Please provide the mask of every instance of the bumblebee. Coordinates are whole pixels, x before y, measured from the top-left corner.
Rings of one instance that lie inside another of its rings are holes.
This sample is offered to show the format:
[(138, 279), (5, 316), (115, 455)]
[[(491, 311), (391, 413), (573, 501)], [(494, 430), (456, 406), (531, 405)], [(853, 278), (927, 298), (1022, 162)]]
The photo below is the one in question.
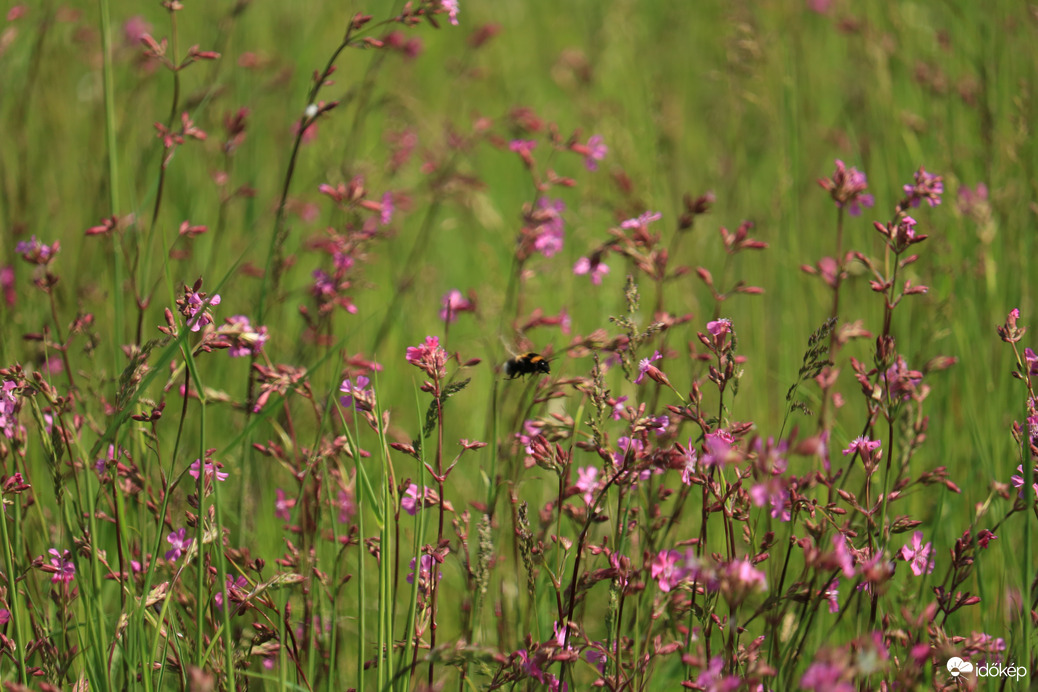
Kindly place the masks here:
[(537, 353), (527, 352), (512, 358), (505, 362), (504, 369), (507, 379), (514, 379), (528, 375), (539, 373), (550, 374), (550, 369), (549, 362), (544, 357)]

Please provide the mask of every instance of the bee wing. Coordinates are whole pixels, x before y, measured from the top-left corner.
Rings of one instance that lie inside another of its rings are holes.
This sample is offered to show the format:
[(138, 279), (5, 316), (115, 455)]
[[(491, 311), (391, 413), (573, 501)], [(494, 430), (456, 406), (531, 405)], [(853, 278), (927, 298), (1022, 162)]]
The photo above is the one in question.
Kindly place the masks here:
[(502, 335), (500, 338), (502, 345), (508, 354), (510, 358), (514, 358), (518, 357), (519, 353), (514, 349)]

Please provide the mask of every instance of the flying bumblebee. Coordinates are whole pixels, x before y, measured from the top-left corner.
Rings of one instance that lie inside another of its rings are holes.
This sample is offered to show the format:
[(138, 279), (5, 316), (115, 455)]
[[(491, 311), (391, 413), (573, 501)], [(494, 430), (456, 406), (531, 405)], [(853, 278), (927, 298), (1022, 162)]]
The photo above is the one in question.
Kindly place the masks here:
[(539, 354), (532, 352), (527, 352), (517, 355), (505, 362), (504, 369), (507, 379), (514, 379), (538, 373), (550, 374), (550, 370), (549, 361)]

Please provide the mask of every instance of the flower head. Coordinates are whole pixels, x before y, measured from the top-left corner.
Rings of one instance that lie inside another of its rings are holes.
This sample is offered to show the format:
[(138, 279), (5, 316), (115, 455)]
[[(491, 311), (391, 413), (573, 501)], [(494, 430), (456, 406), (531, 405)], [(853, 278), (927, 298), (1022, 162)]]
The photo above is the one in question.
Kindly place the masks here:
[(874, 227), (886, 240), (887, 245), (897, 254), (901, 254), (911, 246), (927, 239), (927, 235), (917, 233), (915, 229), (917, 221), (909, 215), (902, 215), (894, 222), (885, 223), (874, 222)]
[(1038, 376), (1038, 355), (1035, 351), (1028, 347), (1024, 351), (1024, 358), (1026, 365), (1027, 371), (1030, 376)]
[(276, 489), (275, 516), (276, 517), (288, 522), (291, 518), (291, 509), (296, 505), (296, 498), (289, 498), (282, 489), (278, 488)]
[(657, 417), (650, 417), (646, 423), (646, 427), (655, 430), (656, 435), (659, 436), (664, 435), (667, 431), (670, 425), (670, 417), (664, 414)]
[(837, 613), (839, 609), (838, 593), (839, 579), (835, 577), (821, 594), (829, 603), (829, 613)]
[(881, 381), (885, 383), (892, 401), (900, 400), (907, 401), (922, 382), (922, 373), (909, 370), (903, 356), (899, 355), (894, 363), (881, 376)]
[(915, 227), (918, 222), (911, 216), (905, 215), (898, 223), (895, 239), (898, 245), (909, 245), (915, 238)]
[(651, 223), (662, 218), (662, 213), (647, 211), (637, 217), (628, 219), (620, 223), (622, 229), (645, 229)]
[(233, 358), (258, 355), (269, 338), (267, 327), (262, 326), (257, 329), (253, 328), (247, 316), (236, 315), (225, 319), (226, 324), (220, 327), (218, 334), (226, 338), (230, 344), (228, 354)]
[(734, 332), (732, 321), (726, 317), (708, 322), (706, 326), (709, 336), (697, 331), (698, 339), (713, 353), (719, 356), (731, 350), (734, 346), (734, 339), (730, 336)]
[(416, 515), (421, 506), (418, 485), (411, 482), (406, 490), (404, 495), (401, 499), (401, 506), (408, 514), (412, 516)]
[(584, 154), (584, 162), (588, 171), (596, 171), (598, 167), (597, 162), (603, 160), (608, 152), (608, 148), (604, 143), (604, 139), (598, 135), (594, 135), (589, 138), (587, 143), (580, 152)]
[(809, 667), (800, 680), (800, 689), (815, 692), (854, 692), (855, 688), (851, 681), (853, 673), (850, 667), (828, 662), (815, 662)]
[(518, 154), (528, 168), (533, 166), (534, 162), (532, 153), (538, 144), (536, 140), (524, 140), (516, 139), (509, 142), (509, 149)]
[(12, 265), (0, 266), (0, 292), (2, 292), (4, 301), (8, 307), (13, 307), (17, 302), (17, 292), (15, 286), (15, 272)]
[(57, 240), (49, 246), (39, 242), (33, 234), (29, 241), (22, 241), (17, 244), (15, 251), (28, 263), (39, 265), (44, 265), (49, 264), (60, 250), (60, 244)]
[(337, 500), (337, 505), (339, 510), (338, 519), (340, 523), (348, 523), (352, 517), (356, 515), (357, 510), (353, 495), (352, 490), (339, 490)]
[(603, 277), (610, 272), (608, 265), (601, 261), (601, 256), (597, 253), (590, 258), (586, 257), (580, 257), (573, 267), (573, 273), (577, 275), (582, 275), (589, 274), (593, 285), (601, 285)]
[(357, 410), (366, 411), (373, 410), (375, 401), (374, 391), (366, 388), (370, 382), (368, 377), (361, 375), (356, 378), (355, 384), (351, 378), (347, 378), (340, 384), (340, 390), (344, 394), (340, 398), (340, 402), (343, 407), (348, 409), (356, 405)]
[(457, 289), (452, 289), (441, 298), (441, 309), (439, 315), (440, 321), (453, 323), (457, 318), (458, 314), (465, 312), (475, 312), (475, 303), (467, 298)]
[(829, 191), (838, 208), (846, 207), (851, 215), (856, 216), (861, 215), (861, 206), (870, 207), (874, 206), (874, 196), (866, 193), (867, 187), (867, 180), (865, 174), (854, 168), (847, 169), (843, 161), (835, 160), (836, 169), (832, 177), (818, 180), (820, 186)]
[(441, 6), (442, 10), (448, 13), (449, 22), (453, 25), (457, 26), (459, 24), (457, 16), (459, 11), (459, 5), (458, 0), (441, 0)]
[(866, 460), (870, 459), (872, 451), (879, 447), (881, 442), (877, 440), (873, 440), (863, 435), (854, 439), (847, 448), (843, 450), (843, 455), (850, 455), (855, 453), (859, 453)]
[[(1016, 343), (1020, 341), (1026, 332), (1026, 328), (1018, 326), (1018, 321), (1020, 317), (1020, 312), (1018, 308), (1013, 308), (1008, 314), (1004, 324), (996, 328), (997, 332), (1002, 340), (1007, 343)], [(1028, 356), (1025, 349), (1025, 357)]]
[[(222, 482), (228, 478), (230, 474), (218, 470), (218, 465), (211, 461), (207, 460), (204, 469), (206, 483), (211, 482), (215, 474), (216, 480)], [(189, 474), (198, 481), (201, 471), (201, 465), (202, 463), (200, 459), (196, 459), (189, 468)]]
[[(1018, 465), (1017, 470), (1019, 474), (1011, 476), (1011, 482), (1014, 487), (1020, 489), (1019, 493), (1019, 497), (1023, 498), (1024, 496), (1023, 486), (1024, 482), (1022, 465)], [(1033, 478), (1036, 479), (1032, 485), (1035, 495), (1038, 496), (1038, 468), (1036, 468), (1033, 473)]]
[[(435, 564), (435, 558), (429, 554), (422, 554), (420, 562), (420, 568), (418, 572), (419, 582), (419, 586), (426, 590), (431, 586), (432, 571)], [(410, 563), (411, 572), (407, 578), (407, 583), (414, 584), (416, 561), (413, 557)], [(443, 577), (442, 572), (437, 572), (437, 581)]]
[(690, 437), (687, 449), (682, 450), (681, 446), (677, 445), (678, 449), (682, 452), (681, 458), (683, 463), (681, 474), (682, 483), (688, 485), (692, 485), (692, 475), (695, 471), (698, 459), (697, 451)]
[(224, 602), (224, 592), (230, 595), (232, 601), (237, 600), (242, 600), (243, 596), (243, 590), (248, 587), (248, 581), (245, 576), (239, 576), (235, 579), (231, 575), (227, 575), (226, 580), (226, 590), (214, 594), (214, 602), (217, 608), (222, 610)]
[(203, 327), (214, 322), (210, 309), (220, 304), (221, 298), (218, 293), (209, 298), (206, 293), (200, 291), (201, 285), (201, 279), (192, 287), (184, 286), (184, 295), (176, 300), (180, 313), (185, 319), (192, 332), (197, 332)]
[(152, 32), (152, 25), (148, 22), (140, 15), (136, 15), (126, 20), (122, 25), (123, 37), (126, 45), (136, 48), (141, 42), (142, 38)]
[(941, 196), (944, 192), (942, 176), (927, 173), (922, 166), (914, 173), (914, 183), (910, 185), (904, 185), (903, 189), (911, 207), (918, 207), (921, 201), (925, 200), (933, 208), (941, 203)]
[(998, 536), (989, 530), (985, 529), (979, 532), (977, 538), (977, 542), (982, 549), (986, 549), (991, 541), (998, 539)]
[(770, 505), (770, 516), (781, 521), (787, 521), (791, 520), (790, 494), (788, 489), (780, 478), (773, 477), (764, 482), (753, 485), (750, 489), (749, 494), (754, 504), (759, 507)]
[(705, 435), (705, 441), (706, 453), (702, 458), (702, 463), (708, 468), (731, 462), (735, 456), (733, 448), (735, 439), (727, 430), (721, 429)]
[(5, 380), (0, 388), (0, 430), (2, 430), (7, 438), (13, 439), (18, 429), (17, 417), (18, 401), (17, 391), (18, 386), (16, 382), (9, 380)]
[(642, 455), (646, 445), (638, 438), (634, 438), (626, 436), (622, 436), (617, 439), (618, 451), (613, 453), (613, 462), (616, 467), (620, 468), (625, 466), (625, 462), (636, 462)]
[(923, 533), (917, 530), (913, 535), (911, 546), (907, 545), (903, 546), (900, 553), (902, 559), (910, 563), (911, 570), (917, 576), (930, 573), (934, 570), (935, 564), (934, 551), (931, 543), (927, 543), (923, 546)]
[(708, 692), (731, 692), (738, 689), (742, 686), (742, 681), (736, 676), (724, 674), (725, 660), (724, 656), (714, 656), (700, 673), (696, 680), (696, 688)]
[(565, 203), (560, 199), (551, 200), (545, 196), (538, 200), (536, 208), (529, 213), (528, 221), (532, 228), (532, 248), (546, 257), (551, 257), (562, 249), (564, 243), (565, 225), (562, 213), (566, 207)]
[(726, 318), (722, 318), (707, 323), (707, 331), (716, 339), (720, 339), (727, 335), (731, 332), (731, 320)]
[(592, 504), (594, 490), (597, 486), (597, 480), (598, 469), (592, 465), (587, 467), (582, 467), (577, 469), (578, 477), (576, 488), (582, 492), (585, 503), (589, 506)]
[(839, 533), (832, 537), (832, 543), (834, 548), (834, 552), (833, 556), (838, 567), (840, 567), (845, 578), (850, 579), (854, 577), (855, 573), (854, 565), (855, 559), (847, 543), (847, 539), (845, 534)]
[(311, 294), (318, 298), (328, 298), (335, 295), (337, 287), (333, 277), (323, 270), (319, 269), (315, 269), (312, 274), (314, 280), (311, 289)]
[(983, 183), (978, 183), (975, 187), (961, 186), (958, 191), (957, 207), (960, 212), (965, 215), (976, 220), (982, 220), (989, 216), (990, 212), (990, 207), (988, 203), (988, 191), (987, 186)]
[(650, 569), (651, 577), (656, 580), (661, 591), (668, 592), (684, 579), (685, 571), (679, 564), (683, 556), (678, 550), (665, 550), (659, 552), (653, 559)]
[(181, 528), (168, 534), (166, 540), (173, 547), (165, 553), (165, 558), (174, 563), (179, 557), (185, 553), (193, 539), (186, 536), (186, 528)]
[(637, 384), (641, 384), (652, 365), (652, 363), (662, 358), (662, 355), (657, 349), (651, 358), (643, 358), (639, 363), (639, 374), (634, 383)]
[(48, 553), (53, 556), (50, 560), (50, 565), (54, 568), (53, 575), (51, 579), (52, 583), (62, 583), (67, 584), (71, 582), (74, 578), (76, 570), (75, 566), (71, 559), (71, 553), (67, 550), (60, 552), (55, 549), (49, 549)]
[(415, 347), (408, 347), (406, 353), (406, 360), (425, 372), (431, 377), (439, 379), (446, 375), (446, 364), (448, 355), (446, 351), (440, 347), (438, 337), (434, 336), (427, 336), (425, 342)]
[(756, 568), (749, 559), (737, 559), (728, 563), (719, 575), (720, 579), (719, 587), (722, 593), (730, 603), (738, 603), (745, 599), (751, 592), (767, 590), (767, 580), (764, 572)]

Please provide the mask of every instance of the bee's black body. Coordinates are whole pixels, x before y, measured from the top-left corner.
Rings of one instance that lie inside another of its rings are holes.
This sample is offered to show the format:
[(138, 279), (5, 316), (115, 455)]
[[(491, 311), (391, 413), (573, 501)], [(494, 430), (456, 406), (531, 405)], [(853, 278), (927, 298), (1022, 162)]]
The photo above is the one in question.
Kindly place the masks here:
[(519, 355), (507, 361), (504, 365), (504, 370), (508, 379), (515, 379), (526, 375), (539, 373), (550, 374), (550, 369), (549, 362), (539, 354), (531, 352), (527, 352)]

